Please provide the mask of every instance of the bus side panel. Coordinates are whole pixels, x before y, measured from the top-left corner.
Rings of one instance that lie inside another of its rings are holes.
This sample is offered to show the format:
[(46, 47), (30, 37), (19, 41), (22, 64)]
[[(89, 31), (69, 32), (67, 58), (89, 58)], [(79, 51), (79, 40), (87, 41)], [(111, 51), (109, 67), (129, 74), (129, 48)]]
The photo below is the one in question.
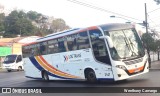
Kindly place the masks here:
[(49, 75), (49, 79), (52, 80), (62, 80), (62, 78), (58, 78), (61, 76), (59, 74), (58, 76), (55, 72), (58, 70), (63, 71), (63, 66), (61, 62), (61, 59), (59, 57), (59, 53), (55, 54), (44, 55), (43, 58), (40, 59), (44, 59), (44, 61), (47, 66), (47, 68), (44, 68), (46, 71), (52, 73), (52, 75)]
[(61, 59), (63, 60), (61, 60), (63, 64), (64, 68), (64, 72), (71, 74), (74, 74), (76, 76), (81, 77), (79, 78), (84, 80), (85, 79), (84, 74), (83, 68), (86, 64), (90, 63), (91, 60), (90, 55), (88, 51), (90, 50), (88, 49), (84, 49), (80, 50), (67, 52), (65, 54), (61, 54)]
[(86, 68), (91, 68), (95, 72), (97, 79), (113, 79), (113, 74), (111, 68), (111, 66), (107, 64), (103, 64), (97, 61), (93, 58), (93, 55), (91, 49), (83, 49), (81, 50), (73, 51), (54, 54), (51, 55), (51, 54), (48, 55), (31, 57), (28, 59), (24, 58), (24, 66), (25, 74), (27, 77), (38, 78), (42, 78), (41, 73), (42, 70), (44, 70), (48, 72), (49, 78), (51, 80), (85, 80), (85, 76), (84, 72)]
[(42, 78), (41, 73), (41, 71), (37, 68), (35, 66), (30, 60), (29, 58), (24, 58), (24, 67), (25, 75), (26, 77), (35, 78), (36, 79), (37, 78), (41, 79)]
[(85, 69), (89, 68), (93, 70), (94, 70), (94, 71), (96, 75), (97, 79), (113, 79), (113, 73), (111, 69), (111, 66), (106, 64), (101, 64), (101, 63), (96, 61), (93, 57), (93, 55), (91, 49), (81, 49), (83, 50), (74, 51), (63, 54), (65, 55), (61, 54), (61, 57), (63, 57), (62, 62), (63, 60), (64, 68), (64, 72), (76, 75), (77, 76), (82, 78), (80, 79), (85, 79), (85, 72), (84, 74)]

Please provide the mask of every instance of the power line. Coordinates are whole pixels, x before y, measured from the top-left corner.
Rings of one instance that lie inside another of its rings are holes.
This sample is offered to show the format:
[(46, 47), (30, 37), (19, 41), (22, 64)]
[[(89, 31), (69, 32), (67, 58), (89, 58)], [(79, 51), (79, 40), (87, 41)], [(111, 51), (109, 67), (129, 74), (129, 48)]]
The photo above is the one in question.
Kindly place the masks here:
[(160, 8), (156, 8), (158, 9), (155, 9), (147, 13), (149, 14), (156, 11), (160, 9)]
[(156, 20), (160, 18), (160, 14), (159, 16), (157, 15), (156, 17), (152, 17), (152, 18), (155, 22), (155, 18)]
[(151, 22), (149, 22), (154, 24), (154, 26), (148, 26), (153, 29), (153, 28), (156, 29), (157, 29), (156, 27), (158, 27), (159, 30), (160, 26), (160, 24), (156, 24), (149, 16), (148, 14), (148, 17)]
[(101, 8), (94, 5), (93, 5), (86, 3), (75, 0), (67, 0), (67, 1), (81, 5), (85, 6), (86, 7), (92, 8), (97, 10), (102, 11), (109, 13), (110, 13), (124, 17), (128, 18), (142, 22), (143, 20), (138, 19), (131, 17), (118, 13), (114, 12)]
[(159, 27), (160, 29), (160, 24), (156, 24), (155, 26), (151, 26), (151, 28)]
[(150, 21), (156, 26), (155, 22), (151, 19), (150, 19), (149, 15), (147, 15)]

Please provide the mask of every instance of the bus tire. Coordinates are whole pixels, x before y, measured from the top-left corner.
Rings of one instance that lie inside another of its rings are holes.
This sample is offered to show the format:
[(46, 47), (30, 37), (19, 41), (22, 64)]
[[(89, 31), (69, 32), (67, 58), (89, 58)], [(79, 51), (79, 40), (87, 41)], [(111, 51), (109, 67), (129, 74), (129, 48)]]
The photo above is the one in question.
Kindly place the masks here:
[(45, 71), (43, 72), (42, 73), (42, 79), (45, 81), (49, 81), (49, 77), (46, 71)]
[(11, 72), (11, 70), (6, 70), (9, 72)]
[(22, 66), (19, 66), (18, 69), (18, 71), (22, 71)]
[(89, 83), (93, 83), (97, 82), (97, 80), (95, 72), (92, 70), (86, 70), (85, 75), (86, 78)]

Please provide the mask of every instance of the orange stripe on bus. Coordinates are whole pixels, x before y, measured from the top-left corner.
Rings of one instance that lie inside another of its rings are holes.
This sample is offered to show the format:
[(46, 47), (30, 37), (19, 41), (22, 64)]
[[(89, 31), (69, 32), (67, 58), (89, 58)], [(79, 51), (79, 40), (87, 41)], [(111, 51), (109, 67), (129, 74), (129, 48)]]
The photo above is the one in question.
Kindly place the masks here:
[(144, 66), (138, 68), (127, 70), (130, 72), (128, 73), (133, 73), (137, 70), (141, 71), (142, 70), (144, 69)]
[(97, 29), (99, 28), (96, 26), (91, 26), (93, 27), (88, 27), (88, 30), (92, 30)]
[(35, 58), (41, 66), (45, 69), (49, 71), (53, 74), (64, 77), (71, 78), (78, 78), (75, 76), (70, 76), (67, 74), (62, 73), (56, 70), (55, 68), (53, 69), (48, 66), (37, 56), (36, 58), (35, 56)]
[[(39, 56), (42, 61), (47, 65), (53, 69), (58, 71), (59, 72), (64, 73), (62, 74), (66, 74), (68, 73), (63, 72), (52, 66), (41, 56)], [(69, 75), (70, 74), (68, 74), (68, 75)]]
[(38, 62), (43, 68), (47, 70), (53, 74), (64, 77), (66, 77), (65, 74), (61, 73), (60, 73), (56, 70), (51, 68), (48, 66), (43, 62), (41, 60), (39, 57), (35, 57)]

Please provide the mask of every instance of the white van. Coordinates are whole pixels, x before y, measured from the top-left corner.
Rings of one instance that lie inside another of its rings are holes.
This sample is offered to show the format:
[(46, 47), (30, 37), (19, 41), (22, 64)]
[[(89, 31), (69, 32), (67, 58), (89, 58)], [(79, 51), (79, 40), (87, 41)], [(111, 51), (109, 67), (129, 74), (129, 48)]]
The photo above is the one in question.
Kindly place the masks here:
[(23, 70), (23, 64), (22, 55), (13, 54), (11, 55), (7, 55), (4, 60), (3, 63), (3, 68), (7, 70), (9, 72), (11, 72), (11, 70), (19, 70), (17, 71)]

